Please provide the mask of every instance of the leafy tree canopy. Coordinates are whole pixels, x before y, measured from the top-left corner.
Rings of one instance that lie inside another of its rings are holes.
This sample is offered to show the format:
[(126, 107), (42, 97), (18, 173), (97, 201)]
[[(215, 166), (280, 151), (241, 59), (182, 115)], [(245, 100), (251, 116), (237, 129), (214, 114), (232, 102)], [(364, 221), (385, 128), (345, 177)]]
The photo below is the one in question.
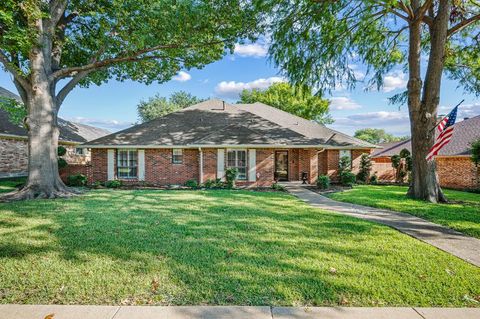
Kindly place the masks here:
[(243, 90), (240, 95), (239, 103), (250, 103), (261, 102), (309, 120), (313, 120), (319, 123), (326, 124), (333, 123), (333, 120), (328, 113), (329, 107), (329, 101), (313, 94), (311, 90), (307, 88), (297, 88), (287, 83), (275, 83), (265, 90), (256, 89), (250, 90)]
[(24, 120), (26, 116), (26, 110), (23, 105), (23, 104), (14, 99), (1, 96), (0, 97), (0, 109), (6, 111), (9, 117), (9, 120), (13, 123), (18, 125), (22, 125)]
[(79, 0), (63, 1), (59, 0), (43, 1), (37, 0), (25, 1), (3, 0), (0, 9), (0, 61), (13, 76), (19, 87), (27, 89), (32, 68), (30, 58), (35, 50), (40, 50), (39, 42), (45, 51), (51, 49), (52, 61), (46, 61), (48, 69), (53, 69), (50, 78), (56, 82), (70, 77), (64, 91), (59, 91), (57, 102), (62, 102), (66, 94), (78, 83), (84, 86), (94, 83), (98, 85), (112, 78), (122, 81), (128, 79), (148, 83), (155, 81), (163, 82), (169, 79), (182, 69), (200, 68), (222, 57), (226, 50), (233, 50), (235, 43), (244, 38), (252, 38), (256, 29), (256, 14), (249, 2), (238, 0), (229, 1), (161, 0), (129, 0), (117, 1)]
[(375, 144), (393, 142), (401, 141), (409, 139), (408, 136), (401, 137), (397, 137), (391, 134), (386, 133), (384, 129), (367, 128), (363, 129), (356, 130), (354, 136), (357, 138), (361, 139), (370, 143)]
[(150, 98), (146, 101), (141, 101), (137, 106), (138, 115), (141, 122), (146, 122), (165, 115), (179, 110), (184, 108), (204, 101), (204, 99), (199, 98), (189, 93), (183, 91), (179, 91), (172, 94), (169, 98), (163, 97), (158, 94)]
[(471, 158), (473, 162), (477, 165), (479, 165), (480, 163), (480, 139), (478, 139), (471, 144)]
[[(397, 66), (407, 67), (408, 61), (408, 28), (412, 17), (418, 17), (426, 27), (421, 29), (421, 46), (427, 55), (431, 45), (429, 40), (432, 33), (431, 27), (440, 5), (441, 0), (409, 1), (375, 1), (367, 0), (359, 1), (268, 0), (260, 2), (264, 12), (270, 17), (268, 21), (273, 41), (269, 52), (275, 64), (280, 67), (291, 82), (318, 88), (322, 91), (329, 91), (341, 85), (351, 88), (364, 79), (356, 78), (354, 67), (360, 63), (366, 66), (369, 75), (366, 79), (370, 86), (379, 87), (383, 86), (383, 76)], [(457, 80), (467, 90), (475, 94), (480, 94), (480, 1), (458, 1), (451, 1), (445, 66), (449, 77)], [(397, 102), (405, 102), (407, 95), (401, 94), (395, 97)], [(413, 12), (413, 6), (418, 7), (418, 12)]]

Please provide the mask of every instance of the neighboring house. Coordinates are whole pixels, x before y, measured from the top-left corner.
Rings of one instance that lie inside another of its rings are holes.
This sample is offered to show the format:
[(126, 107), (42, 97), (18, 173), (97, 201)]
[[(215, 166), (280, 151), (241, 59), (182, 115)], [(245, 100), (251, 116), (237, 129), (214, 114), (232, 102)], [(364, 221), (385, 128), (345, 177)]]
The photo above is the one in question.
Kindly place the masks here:
[[(14, 124), (10, 121), (8, 113), (0, 108), (0, 177), (26, 176), (28, 173), (28, 138), (26, 129), (21, 125)], [(58, 118), (59, 132), (60, 130), (59, 145), (63, 145), (67, 149), (67, 153), (64, 157), (69, 164), (85, 164), (90, 161), (90, 150), (78, 147), (78, 145), (97, 138), (110, 134), (110, 132), (103, 129), (81, 124), (71, 122)], [(13, 93), (1, 87), (0, 88), (0, 97), (5, 97), (15, 99), (21, 101), (19, 97)]]
[(376, 146), (280, 110), (261, 103), (247, 104), (229, 104), (219, 100), (209, 100), (162, 117), (86, 143), (82, 146), (91, 148), (92, 156), (91, 167), (87, 174), (91, 182), (119, 179), (131, 184), (164, 185), (176, 185), (183, 184), (188, 180), (195, 180), (202, 183), (209, 179), (224, 178), (226, 169), (231, 167), (239, 169), (238, 184), (248, 186), (271, 186), (275, 179), (282, 181), (300, 181), (304, 171), (307, 175), (309, 183), (315, 183), (319, 174), (326, 174), (335, 179), (338, 168), (339, 158), (343, 156), (351, 156), (354, 170), (358, 168), (359, 157), (363, 153), (370, 153)]
[[(469, 189), (478, 187), (478, 178), (477, 169), (471, 160), (470, 146), (473, 141), (480, 139), (480, 115), (455, 123), (451, 142), (441, 149), (439, 153), (435, 158), (436, 164), (441, 186), (445, 187), (463, 189)], [(395, 171), (392, 166), (390, 158), (394, 155), (399, 154), (402, 149), (408, 149), (411, 153), (411, 143), (409, 139), (407, 141), (379, 144), (384, 148), (372, 152), (372, 159), (374, 163), (371, 172), (375, 172), (381, 181), (393, 182), (395, 179)]]

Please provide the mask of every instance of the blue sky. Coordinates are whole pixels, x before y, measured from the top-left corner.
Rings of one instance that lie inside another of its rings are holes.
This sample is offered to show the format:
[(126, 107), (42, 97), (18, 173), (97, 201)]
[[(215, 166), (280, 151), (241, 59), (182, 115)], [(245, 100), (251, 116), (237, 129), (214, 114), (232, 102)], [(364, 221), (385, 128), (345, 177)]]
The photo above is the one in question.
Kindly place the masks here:
[[(184, 90), (202, 98), (216, 97), (232, 102), (237, 100), (239, 92), (244, 88), (265, 88), (272, 83), (283, 79), (266, 57), (266, 48), (259, 44), (237, 45), (234, 54), (227, 55), (220, 61), (211, 64), (200, 70), (196, 69), (183, 71), (168, 83), (147, 85), (129, 81), (123, 82), (111, 81), (99, 87), (94, 85), (89, 88), (75, 88), (66, 99), (60, 112), (62, 118), (105, 128), (113, 132), (127, 127), (137, 121), (136, 105), (140, 101), (158, 93), (163, 96), (169, 96), (173, 91)], [(353, 91), (338, 89), (328, 96), (332, 101), (331, 113), (335, 121), (330, 127), (352, 135), (356, 129), (368, 127), (381, 128), (394, 135), (409, 135), (408, 114), (406, 108), (388, 104), (387, 98), (404, 90), (407, 79), (403, 71), (397, 70), (387, 75), (384, 88), (366, 92), (361, 84)], [(444, 77), (440, 102), (440, 111), (446, 113), (461, 100), (465, 99), (458, 118), (471, 117), (480, 114), (480, 99), (465, 93), (461, 88), (457, 88), (457, 83)], [(16, 92), (10, 77), (7, 73), (0, 71), (0, 86)], [(362, 66), (357, 66), (358, 75), (362, 76)]]

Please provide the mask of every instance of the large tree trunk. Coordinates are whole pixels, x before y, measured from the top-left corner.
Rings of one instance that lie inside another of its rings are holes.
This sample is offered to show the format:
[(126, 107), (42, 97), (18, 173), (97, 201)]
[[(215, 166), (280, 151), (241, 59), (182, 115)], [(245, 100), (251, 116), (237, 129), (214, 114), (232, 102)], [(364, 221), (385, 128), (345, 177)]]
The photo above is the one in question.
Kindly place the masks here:
[(27, 108), (28, 114), (26, 121), (28, 133), (28, 166), (29, 174), (25, 186), (16, 192), (5, 194), (0, 199), (5, 201), (41, 198), (48, 198), (67, 197), (72, 195), (76, 192), (65, 186), (59, 177), (58, 166), (57, 152), (59, 133), (57, 122), (57, 115), (58, 109), (56, 105), (55, 92), (55, 83), (49, 77), (49, 66), (46, 62), (45, 56), (49, 55), (48, 48), (38, 49), (31, 53), (31, 62), (32, 74), (30, 79), (31, 87), (24, 91), (22, 95), (23, 101)]
[(421, 37), (420, 22), (412, 22), (410, 26), (409, 51), (409, 78), (408, 89), (409, 97), (408, 102), (410, 118), (412, 141), (412, 158), (413, 162), (412, 173), (412, 179), (408, 194), (412, 198), (425, 200), (436, 203), (447, 201), (440, 187), (434, 160), (427, 163), (426, 156), (434, 143), (435, 135), (435, 126), (437, 122), (437, 113), (442, 75), (444, 64), (445, 49), (447, 37), (449, 10), (450, 11), (448, 0), (441, 0), (439, 4), (438, 12), (430, 29), (430, 54), (422, 93), (422, 82), (420, 76), (420, 53)]

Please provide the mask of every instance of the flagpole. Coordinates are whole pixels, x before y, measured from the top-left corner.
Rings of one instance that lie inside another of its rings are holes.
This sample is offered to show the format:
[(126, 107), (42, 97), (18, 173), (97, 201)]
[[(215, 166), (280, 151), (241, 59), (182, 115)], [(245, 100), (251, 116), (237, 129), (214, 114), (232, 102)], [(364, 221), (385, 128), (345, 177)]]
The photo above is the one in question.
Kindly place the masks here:
[[(443, 119), (443, 117), (441, 120), (437, 122), (434, 126), (429, 132), (430, 132), (436, 128), (441, 122)], [(461, 105), (465, 100), (464, 99), (458, 103), (452, 110)]]

